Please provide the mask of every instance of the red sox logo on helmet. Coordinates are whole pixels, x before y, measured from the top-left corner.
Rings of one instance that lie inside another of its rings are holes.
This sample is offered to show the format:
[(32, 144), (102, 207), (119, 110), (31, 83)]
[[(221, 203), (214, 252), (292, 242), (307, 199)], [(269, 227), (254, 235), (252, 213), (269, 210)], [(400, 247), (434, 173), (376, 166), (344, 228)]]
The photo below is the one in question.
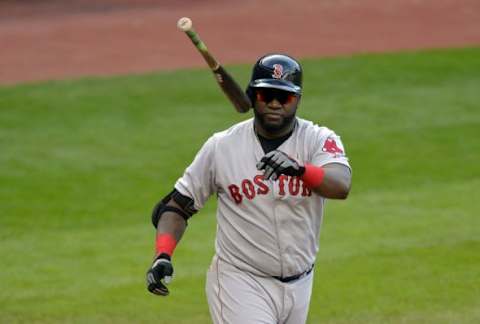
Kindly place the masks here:
[(280, 64), (274, 64), (273, 66), (274, 70), (272, 76), (273, 78), (277, 79), (281, 79), (283, 74), (283, 66)]

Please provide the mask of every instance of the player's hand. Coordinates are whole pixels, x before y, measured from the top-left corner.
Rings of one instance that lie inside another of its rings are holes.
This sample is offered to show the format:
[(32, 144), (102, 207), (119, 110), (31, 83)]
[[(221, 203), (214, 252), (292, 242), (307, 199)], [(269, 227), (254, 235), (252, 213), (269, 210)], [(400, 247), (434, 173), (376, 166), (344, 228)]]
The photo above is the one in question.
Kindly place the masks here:
[(162, 253), (155, 259), (151, 267), (147, 272), (147, 289), (152, 293), (158, 295), (166, 296), (170, 293), (166, 285), (170, 283), (172, 279), (173, 273), (173, 267), (170, 260), (170, 256), (168, 254)]
[(257, 164), (257, 170), (264, 170), (264, 175), (265, 179), (269, 179), (276, 180), (280, 175), (299, 176), (303, 175), (305, 171), (305, 167), (282, 151), (274, 150), (265, 155)]

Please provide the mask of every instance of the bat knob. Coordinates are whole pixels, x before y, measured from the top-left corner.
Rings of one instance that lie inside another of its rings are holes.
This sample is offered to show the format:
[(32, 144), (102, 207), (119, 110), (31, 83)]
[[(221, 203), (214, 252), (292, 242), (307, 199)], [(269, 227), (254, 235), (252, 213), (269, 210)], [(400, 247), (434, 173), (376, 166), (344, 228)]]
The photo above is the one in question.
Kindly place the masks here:
[(179, 19), (177, 23), (177, 27), (181, 30), (185, 32), (186, 32), (192, 29), (192, 22), (190, 18), (186, 17), (183, 17)]

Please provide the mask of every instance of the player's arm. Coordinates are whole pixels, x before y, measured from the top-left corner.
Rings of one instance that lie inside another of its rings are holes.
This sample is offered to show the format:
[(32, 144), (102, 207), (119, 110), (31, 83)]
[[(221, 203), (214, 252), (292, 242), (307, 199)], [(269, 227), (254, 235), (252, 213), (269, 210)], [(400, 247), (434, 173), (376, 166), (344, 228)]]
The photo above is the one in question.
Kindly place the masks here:
[(156, 241), (156, 256), (151, 267), (147, 273), (147, 280), (148, 290), (154, 294), (163, 295), (170, 293), (165, 285), (170, 281), (173, 273), (173, 268), (170, 260), (174, 250), (181, 238), (187, 225), (187, 220), (200, 209), (201, 209), (208, 198), (215, 191), (214, 178), (214, 160), (215, 138), (212, 136), (202, 147), (195, 157), (194, 161), (187, 168), (181, 178), (177, 180), (174, 190), (159, 202), (155, 207), (152, 213), (152, 223), (157, 230)]
[[(157, 227), (157, 237), (164, 234), (168, 234), (172, 236), (177, 243), (179, 242), (184, 233), (187, 226), (187, 223), (184, 217), (177, 212), (171, 211), (165, 211), (161, 216), (158, 222)], [(180, 205), (173, 200), (171, 200), (165, 205), (168, 207), (178, 209), (183, 209)]]
[[(323, 177), (319, 183), (310, 188), (314, 192), (326, 198), (335, 199), (346, 199), (349, 193), (351, 186), (351, 170), (345, 165), (338, 163), (331, 163), (321, 167), (315, 166), (308, 166), (308, 167), (318, 169), (316, 170), (308, 170), (311, 172), (316, 172), (320, 174), (313, 176), (317, 177), (321, 177), (323, 172)], [(307, 170), (306, 170), (302, 177), (308, 176)]]
[(194, 203), (193, 199), (183, 195), (175, 189), (171, 193), (161, 200), (155, 207), (152, 213), (152, 223), (157, 228), (156, 241), (156, 254), (152, 265), (147, 272), (147, 289), (154, 294), (166, 296), (169, 292), (166, 286), (171, 280), (173, 273), (173, 267), (171, 263), (171, 258), (176, 247), (186, 229), (187, 221), (196, 211), (193, 207)]
[(257, 170), (264, 170), (264, 175), (266, 179), (271, 179), (275, 180), (281, 175), (296, 176), (301, 178), (307, 187), (308, 187), (314, 192), (326, 198), (335, 199), (346, 199), (350, 190), (351, 182), (351, 170), (346, 166), (339, 163), (330, 163), (323, 166), (318, 166), (310, 164), (304, 164), (300, 163), (283, 152), (278, 150), (274, 150), (265, 155), (257, 165)]

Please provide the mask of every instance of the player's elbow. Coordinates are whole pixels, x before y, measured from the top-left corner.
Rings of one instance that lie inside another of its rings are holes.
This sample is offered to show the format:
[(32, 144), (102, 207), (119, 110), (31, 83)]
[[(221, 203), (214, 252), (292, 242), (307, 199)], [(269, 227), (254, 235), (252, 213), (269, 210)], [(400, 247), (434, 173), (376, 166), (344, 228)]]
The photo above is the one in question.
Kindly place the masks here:
[(351, 184), (350, 179), (345, 179), (345, 181), (341, 181), (336, 184), (335, 188), (334, 199), (338, 199), (343, 200), (347, 199), (348, 196), (350, 192)]
[(348, 196), (350, 191), (350, 187), (345, 187), (347, 186), (340, 188), (337, 194), (337, 195), (336, 199), (340, 199), (343, 200), (347, 199)]
[(340, 198), (338, 199), (347, 199), (348, 196), (351, 190), (351, 173), (348, 178), (344, 182), (341, 187), (340, 194)]
[(343, 200), (347, 198), (349, 194), (351, 185), (351, 178), (352, 178), (350, 169), (347, 166), (335, 163), (324, 166), (325, 171), (325, 177), (323, 182), (320, 186), (316, 192), (325, 197), (326, 198)]
[(318, 188), (313, 189), (314, 192), (326, 198), (331, 199), (336, 199), (343, 200), (347, 198), (349, 194), (350, 190), (350, 186), (336, 184), (338, 185), (326, 187), (325, 186), (321, 186)]

